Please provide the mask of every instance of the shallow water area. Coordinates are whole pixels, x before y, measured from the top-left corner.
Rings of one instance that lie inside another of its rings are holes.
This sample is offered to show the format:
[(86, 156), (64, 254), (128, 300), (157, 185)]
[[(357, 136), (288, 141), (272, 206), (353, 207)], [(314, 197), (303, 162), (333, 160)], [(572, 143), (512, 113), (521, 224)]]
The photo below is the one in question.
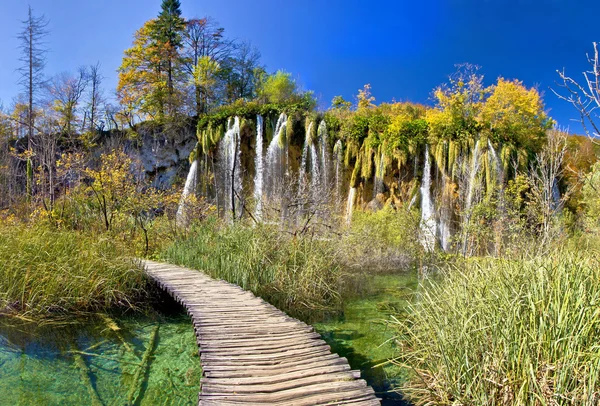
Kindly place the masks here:
[(361, 376), (372, 386), (383, 405), (410, 405), (401, 396), (391, 390), (400, 384), (406, 373), (403, 369), (387, 362), (397, 354), (397, 347), (394, 340), (395, 331), (387, 325), (391, 316), (398, 316), (413, 298), (418, 286), (417, 272), (402, 272), (387, 274), (367, 273), (362, 290), (353, 298), (346, 301), (342, 316), (314, 324), (316, 329), (330, 345), (333, 351), (347, 358), (352, 368), (361, 370)]
[(115, 316), (97, 315), (63, 324), (36, 325), (0, 317), (0, 405), (124, 405), (128, 404), (145, 405), (191, 405), (197, 403), (201, 371), (194, 331), (189, 317), (182, 313), (170, 314), (153, 312), (143, 315)]

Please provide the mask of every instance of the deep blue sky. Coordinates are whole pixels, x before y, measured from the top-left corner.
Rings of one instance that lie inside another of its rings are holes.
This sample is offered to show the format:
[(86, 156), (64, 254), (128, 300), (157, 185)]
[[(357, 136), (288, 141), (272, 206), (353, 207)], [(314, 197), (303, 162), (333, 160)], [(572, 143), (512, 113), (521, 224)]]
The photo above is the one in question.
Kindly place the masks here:
[[(544, 93), (547, 108), (560, 125), (578, 131), (580, 127), (569, 120), (578, 116), (570, 106), (556, 98), (549, 89), (557, 79), (556, 70), (566, 67), (568, 72), (577, 77), (587, 68), (585, 54), (592, 49), (591, 41), (600, 41), (597, 17), (600, 13), (600, 1), (576, 0), (506, 0), (393, 1), (389, 0), (300, 0), (296, 1), (258, 0), (182, 0), (182, 10), (185, 18), (211, 16), (223, 26), (229, 36), (250, 41), (259, 48), (268, 70), (284, 69), (294, 74), (304, 88), (314, 90), (323, 105), (328, 105), (333, 96), (340, 94), (351, 100), (364, 83), (371, 83), (376, 101), (406, 100), (428, 103), (433, 88), (446, 80), (456, 64), (466, 62), (480, 65), (489, 85), (499, 76), (522, 79), (527, 86), (537, 85)], [(112, 93), (116, 85), (116, 70), (121, 61), (123, 50), (131, 45), (133, 33), (147, 20), (157, 16), (161, 0), (31, 0), (35, 15), (45, 14), (49, 21), (47, 42), (50, 49), (46, 71), (48, 76), (64, 71), (75, 71), (79, 65), (101, 62), (107, 93)], [(16, 36), (27, 13), (27, 1), (0, 0), (0, 100), (7, 107), (17, 93), (18, 43)]]

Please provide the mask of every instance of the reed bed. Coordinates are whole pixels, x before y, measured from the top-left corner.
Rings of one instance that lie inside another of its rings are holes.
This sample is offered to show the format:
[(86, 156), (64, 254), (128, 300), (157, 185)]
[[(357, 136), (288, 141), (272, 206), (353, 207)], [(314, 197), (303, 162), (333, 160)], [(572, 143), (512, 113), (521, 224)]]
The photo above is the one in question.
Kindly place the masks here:
[(241, 224), (221, 225), (214, 219), (197, 224), (188, 236), (175, 242), (162, 252), (163, 260), (203, 271), (214, 278), (222, 279), (240, 286), (263, 298), (275, 306), (295, 316), (307, 319), (313, 318), (326, 313), (339, 311), (341, 304), (339, 291), (341, 271), (337, 261), (337, 255), (331, 243), (306, 236), (294, 237), (273, 226), (267, 225), (246, 226)]
[(135, 307), (136, 300), (144, 294), (147, 283), (141, 267), (126, 258), (127, 254), (126, 250), (107, 236), (94, 236), (79, 232), (53, 229), (41, 226), (13, 225), (0, 225), (0, 313), (39, 316), (103, 310), (115, 306)]
[(436, 282), (428, 282), (411, 308), (395, 322), (401, 347), (395, 362), (412, 368), (412, 377), (401, 390), (417, 405), (594, 405), (600, 404), (600, 256), (597, 252), (583, 253), (558, 252), (548, 258), (518, 261), (500, 260), (480, 260), (466, 263), (449, 270)]

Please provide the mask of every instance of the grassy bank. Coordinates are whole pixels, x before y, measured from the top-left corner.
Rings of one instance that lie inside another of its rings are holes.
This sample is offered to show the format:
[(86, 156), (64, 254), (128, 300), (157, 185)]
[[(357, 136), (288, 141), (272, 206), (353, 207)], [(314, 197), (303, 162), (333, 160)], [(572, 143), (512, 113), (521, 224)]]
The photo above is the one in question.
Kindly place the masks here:
[(98, 236), (69, 230), (56, 230), (41, 226), (33, 226), (17, 224), (5, 225), (0, 224), (0, 313), (18, 313), (22, 315), (46, 315), (99, 310), (115, 306), (135, 306), (135, 301), (143, 294), (146, 284), (141, 268), (125, 258), (127, 253), (123, 247), (113, 242), (108, 236)]
[(469, 262), (448, 271), (438, 283), (432, 283), (407, 313), (398, 316), (396, 325), (402, 345), (396, 362), (408, 365), (413, 371), (412, 378), (402, 389), (416, 404), (519, 405), (597, 404), (600, 400), (600, 347), (597, 342), (600, 331), (600, 288), (600, 256), (597, 252), (584, 254), (560, 252), (549, 258), (522, 261), (488, 260)]
[(178, 239), (162, 253), (162, 260), (201, 270), (213, 277), (231, 282), (251, 291), (281, 309), (297, 317), (310, 318), (318, 314), (339, 311), (341, 302), (339, 290), (341, 270), (337, 260), (337, 254), (330, 243), (306, 236), (294, 237), (282, 232), (276, 227), (265, 225), (250, 227), (242, 225), (221, 226), (217, 220), (213, 219), (196, 225), (185, 238)]

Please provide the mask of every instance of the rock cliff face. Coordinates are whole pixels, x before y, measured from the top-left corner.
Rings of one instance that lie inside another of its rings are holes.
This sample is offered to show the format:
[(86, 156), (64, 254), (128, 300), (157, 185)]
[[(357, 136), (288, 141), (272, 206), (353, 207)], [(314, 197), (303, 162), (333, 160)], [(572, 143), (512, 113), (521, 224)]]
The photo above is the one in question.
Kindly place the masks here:
[(189, 167), (188, 157), (196, 145), (197, 141), (194, 126), (187, 126), (166, 131), (159, 128), (151, 128), (143, 127), (138, 130), (139, 138), (135, 145), (129, 151), (130, 155), (141, 162), (147, 175), (154, 178), (154, 185), (161, 188), (165, 188), (171, 186), (176, 177), (185, 177)]

